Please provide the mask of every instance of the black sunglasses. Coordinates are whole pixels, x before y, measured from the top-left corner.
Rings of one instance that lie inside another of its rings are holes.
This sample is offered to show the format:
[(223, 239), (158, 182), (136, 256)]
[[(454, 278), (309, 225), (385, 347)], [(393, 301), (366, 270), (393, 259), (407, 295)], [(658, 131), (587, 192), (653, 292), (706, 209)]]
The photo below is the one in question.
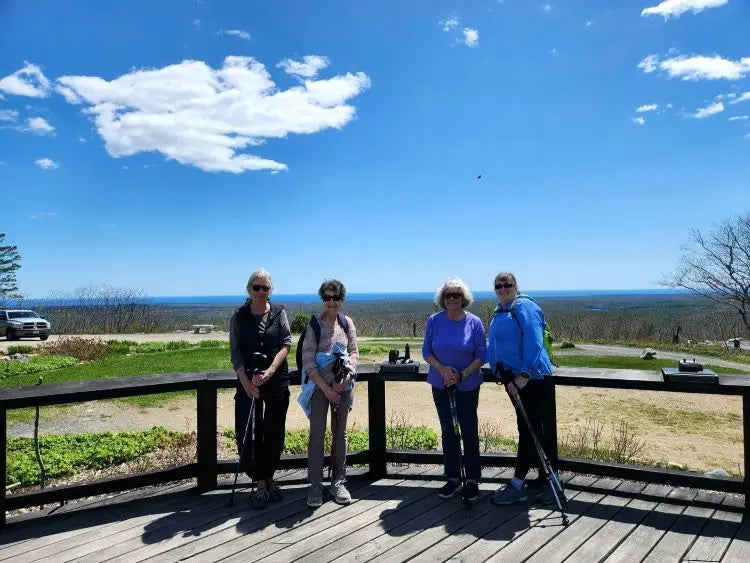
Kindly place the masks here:
[(463, 298), (463, 294), (460, 292), (448, 292), (444, 293), (444, 299), (453, 298), (457, 299), (459, 298)]
[(514, 285), (513, 283), (509, 283), (505, 282), (507, 283), (499, 283), (495, 284), (495, 289), (498, 290), (502, 288), (508, 289), (514, 287)]
[(253, 290), (257, 292), (262, 290), (265, 292), (269, 292), (271, 288), (270, 287), (270, 286), (258, 284), (254, 284), (251, 286)]
[(342, 300), (342, 296), (340, 295), (324, 295), (321, 299), (325, 302), (331, 301), (338, 302)]

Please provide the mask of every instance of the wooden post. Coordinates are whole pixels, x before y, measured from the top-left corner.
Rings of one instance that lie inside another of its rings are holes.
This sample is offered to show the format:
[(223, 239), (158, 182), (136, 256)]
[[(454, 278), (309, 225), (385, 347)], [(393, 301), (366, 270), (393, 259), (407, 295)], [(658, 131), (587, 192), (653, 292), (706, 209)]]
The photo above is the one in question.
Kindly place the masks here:
[(743, 434), (744, 456), (744, 470), (743, 493), (745, 498), (745, 502), (743, 516), (746, 520), (750, 515), (750, 395), (747, 391), (742, 394), (743, 408)]
[(197, 395), (197, 487), (200, 492), (208, 491), (217, 488), (217, 388), (207, 382), (198, 386)]
[(7, 450), (7, 410), (3, 405), (0, 409), (0, 473), (3, 477), (3, 484), (2, 491), (0, 494), (0, 531), (5, 527), (6, 512), (5, 508), (6, 492), (5, 485), (7, 481), (7, 460), (6, 456)]
[(369, 447), (369, 470), (372, 477), (377, 479), (385, 476), (387, 472), (386, 461), (386, 423), (385, 400), (385, 380), (381, 371), (370, 377), (368, 381), (368, 415)]
[[(550, 429), (550, 442), (555, 445), (553, 446), (555, 451), (549, 452), (552, 462), (558, 472), (559, 472), (559, 458), (557, 432), (556, 399), (556, 392), (555, 379), (553, 376), (552, 380), (550, 406), (553, 423)], [(548, 432), (547, 427), (543, 431)]]

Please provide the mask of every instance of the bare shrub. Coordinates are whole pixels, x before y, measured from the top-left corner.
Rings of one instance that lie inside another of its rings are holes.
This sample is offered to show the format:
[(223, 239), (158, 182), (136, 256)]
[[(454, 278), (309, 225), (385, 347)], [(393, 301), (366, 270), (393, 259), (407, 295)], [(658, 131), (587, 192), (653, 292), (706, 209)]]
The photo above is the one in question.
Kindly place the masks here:
[(38, 353), (42, 355), (70, 356), (82, 361), (97, 361), (103, 359), (109, 352), (109, 347), (106, 341), (100, 339), (73, 337), (65, 337), (65, 336), (55, 341), (46, 343), (37, 348)]
[(639, 439), (637, 434), (626, 420), (621, 420), (619, 426), (613, 426), (613, 432), (611, 454), (614, 461), (620, 463), (628, 463), (641, 455), (645, 448), (645, 442)]

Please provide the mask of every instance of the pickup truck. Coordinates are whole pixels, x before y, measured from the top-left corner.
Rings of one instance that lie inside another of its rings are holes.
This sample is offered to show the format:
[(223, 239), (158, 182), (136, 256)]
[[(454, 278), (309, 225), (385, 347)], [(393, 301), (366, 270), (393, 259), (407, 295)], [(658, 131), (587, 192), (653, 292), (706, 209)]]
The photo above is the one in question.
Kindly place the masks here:
[(4, 309), (0, 311), (0, 336), (4, 335), (7, 341), (17, 340), (23, 337), (37, 337), (41, 340), (47, 340), (51, 332), (51, 324), (33, 311), (27, 310)]

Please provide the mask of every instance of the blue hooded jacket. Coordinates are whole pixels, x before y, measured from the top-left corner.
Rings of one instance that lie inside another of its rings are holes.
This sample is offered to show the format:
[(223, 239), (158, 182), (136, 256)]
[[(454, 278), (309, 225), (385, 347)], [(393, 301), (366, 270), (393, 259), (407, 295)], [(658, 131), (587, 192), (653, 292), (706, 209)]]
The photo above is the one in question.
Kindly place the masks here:
[(528, 373), (531, 379), (542, 379), (553, 374), (552, 364), (544, 346), (543, 333), (545, 322), (543, 310), (528, 296), (517, 296), (513, 303), (504, 306), (499, 304), (490, 322), (488, 338), (487, 359), (490, 369), (494, 372), (496, 363), (500, 362), (506, 369), (510, 369), (515, 374)]

